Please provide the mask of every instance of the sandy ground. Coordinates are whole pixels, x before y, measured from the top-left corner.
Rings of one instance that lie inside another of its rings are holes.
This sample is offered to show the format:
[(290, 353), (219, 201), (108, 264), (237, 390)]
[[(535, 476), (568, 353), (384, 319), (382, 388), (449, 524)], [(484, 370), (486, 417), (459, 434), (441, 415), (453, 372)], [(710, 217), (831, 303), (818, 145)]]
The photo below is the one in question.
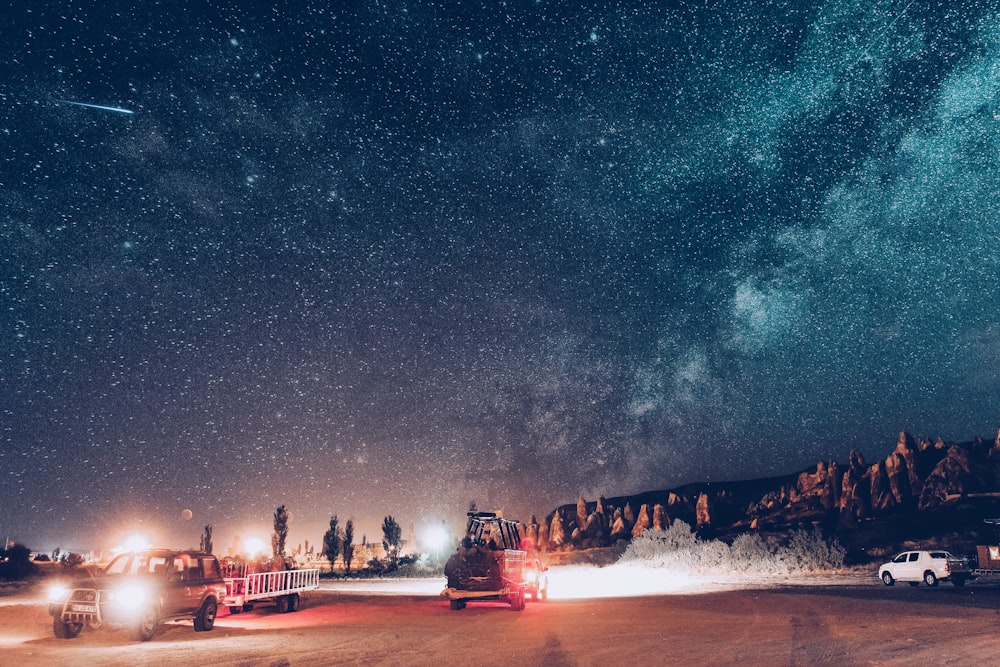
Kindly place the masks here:
[[(651, 595), (587, 598), (579, 596), (529, 604), (522, 613), (496, 602), (471, 604), (463, 611), (452, 611), (439, 594), (442, 581), (329, 584), (305, 596), (300, 611), (282, 615), (267, 607), (236, 615), (221, 614), (213, 632), (195, 633), (189, 622), (161, 626), (151, 642), (133, 642), (125, 632), (111, 629), (86, 630), (74, 641), (54, 638), (40, 587), (0, 597), (0, 664), (27, 667), (59, 665), (230, 665), (244, 667), (293, 667), (323, 665), (443, 666), (456, 664), (522, 666), (623, 665), (985, 665), (1000, 652), (1000, 585), (969, 585), (961, 590), (945, 585), (936, 588), (882, 587), (876, 580), (847, 577), (801, 582), (799, 586), (755, 588), (747, 581), (728, 591), (725, 582), (696, 582)], [(565, 577), (565, 581), (593, 581), (599, 590), (602, 577), (586, 571)], [(558, 573), (554, 573), (552, 595), (559, 597)]]

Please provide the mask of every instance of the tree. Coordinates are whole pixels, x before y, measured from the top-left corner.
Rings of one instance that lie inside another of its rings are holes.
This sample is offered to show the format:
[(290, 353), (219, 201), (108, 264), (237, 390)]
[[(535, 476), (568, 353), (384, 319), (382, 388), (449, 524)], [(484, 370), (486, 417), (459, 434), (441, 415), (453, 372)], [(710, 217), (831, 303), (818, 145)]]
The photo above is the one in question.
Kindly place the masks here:
[(402, 531), (400, 525), (390, 514), (384, 518), (382, 526), (383, 538), (382, 543), (390, 570), (395, 569), (402, 544)]
[(351, 572), (351, 565), (354, 555), (354, 528), (353, 519), (348, 519), (344, 529), (343, 544), (343, 557), (345, 565), (345, 573), (349, 576)]
[(323, 542), (324, 555), (330, 563), (331, 571), (333, 571), (336, 559), (339, 557), (342, 538), (337, 515), (333, 515), (330, 520), (329, 529), (324, 535)]
[(6, 561), (0, 562), (0, 579), (13, 580), (21, 580), (33, 574), (37, 571), (37, 567), (30, 559), (30, 549), (23, 545), (19, 544), (12, 544), (8, 543), (8, 547), (0, 553), (6, 557)]
[(273, 524), (274, 532), (272, 536), (272, 549), (274, 558), (284, 558), (285, 552), (285, 545), (288, 533), (289, 512), (286, 509), (284, 504), (276, 508), (273, 519)]
[(74, 569), (84, 564), (85, 560), (82, 555), (74, 552), (68, 552), (63, 554), (60, 560), (62, 567), (68, 570)]
[(212, 532), (212, 526), (207, 524), (204, 527), (204, 532), (201, 538), (200, 545), (200, 550), (206, 553), (213, 553)]

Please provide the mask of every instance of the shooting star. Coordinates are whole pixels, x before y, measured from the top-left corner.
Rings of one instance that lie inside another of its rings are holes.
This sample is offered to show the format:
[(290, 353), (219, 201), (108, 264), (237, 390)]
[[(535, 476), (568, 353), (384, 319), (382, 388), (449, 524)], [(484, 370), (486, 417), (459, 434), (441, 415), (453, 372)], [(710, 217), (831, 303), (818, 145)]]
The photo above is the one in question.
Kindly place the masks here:
[(82, 102), (65, 100), (58, 100), (58, 102), (78, 106), (128, 115), (134, 115), (136, 112), (132, 110), (119, 107), (106, 106)]

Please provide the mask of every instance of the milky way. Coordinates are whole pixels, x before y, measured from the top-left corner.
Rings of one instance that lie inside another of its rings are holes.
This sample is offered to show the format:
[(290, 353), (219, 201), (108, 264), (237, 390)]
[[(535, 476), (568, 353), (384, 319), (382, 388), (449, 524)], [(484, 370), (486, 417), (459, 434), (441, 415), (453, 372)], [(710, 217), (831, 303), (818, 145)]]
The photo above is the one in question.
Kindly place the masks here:
[[(951, 440), (993, 435), (1000, 420), (1000, 282), (1000, 10), (992, 3), (919, 1), (568, 3), (295, 3), (287, 8), (253, 3), (145, 3), (118, 15), (75, 6), (16, 10), (7, 21), (8, 74), (0, 84), (0, 336), (0, 531), (34, 548), (106, 545), (132, 526), (153, 530), (165, 544), (196, 544), (203, 523), (214, 524), (218, 540), (268, 524), (277, 504), (294, 511), (293, 540), (319, 542), (330, 515), (355, 519), (373, 538), (386, 513), (408, 528), (429, 521), (459, 522), (470, 501), (524, 520), (567, 502), (703, 481), (784, 474), (861, 449), (870, 459), (886, 455), (900, 430)], [(105, 113), (61, 101), (77, 100), (136, 113)]]

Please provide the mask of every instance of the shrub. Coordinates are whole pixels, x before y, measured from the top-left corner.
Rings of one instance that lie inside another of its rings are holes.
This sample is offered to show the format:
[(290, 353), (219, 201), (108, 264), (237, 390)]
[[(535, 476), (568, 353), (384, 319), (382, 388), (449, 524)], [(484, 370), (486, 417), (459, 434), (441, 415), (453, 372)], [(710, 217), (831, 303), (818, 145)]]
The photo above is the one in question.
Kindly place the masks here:
[(846, 550), (838, 541), (828, 542), (824, 539), (819, 529), (815, 527), (813, 531), (798, 530), (792, 532), (786, 545), (778, 550), (778, 556), (786, 562), (790, 571), (812, 571), (839, 567), (843, 566)]
[(823, 570), (842, 566), (846, 550), (836, 541), (827, 542), (818, 528), (811, 531), (799, 530), (791, 532), (783, 543), (771, 548), (758, 533), (745, 533), (735, 537), (730, 545), (720, 540), (706, 540), (698, 538), (687, 523), (677, 520), (667, 530), (648, 530), (631, 542), (620, 559), (623, 562), (636, 562), (655, 567), (700, 574), (736, 573), (741, 574), (780, 574)]

